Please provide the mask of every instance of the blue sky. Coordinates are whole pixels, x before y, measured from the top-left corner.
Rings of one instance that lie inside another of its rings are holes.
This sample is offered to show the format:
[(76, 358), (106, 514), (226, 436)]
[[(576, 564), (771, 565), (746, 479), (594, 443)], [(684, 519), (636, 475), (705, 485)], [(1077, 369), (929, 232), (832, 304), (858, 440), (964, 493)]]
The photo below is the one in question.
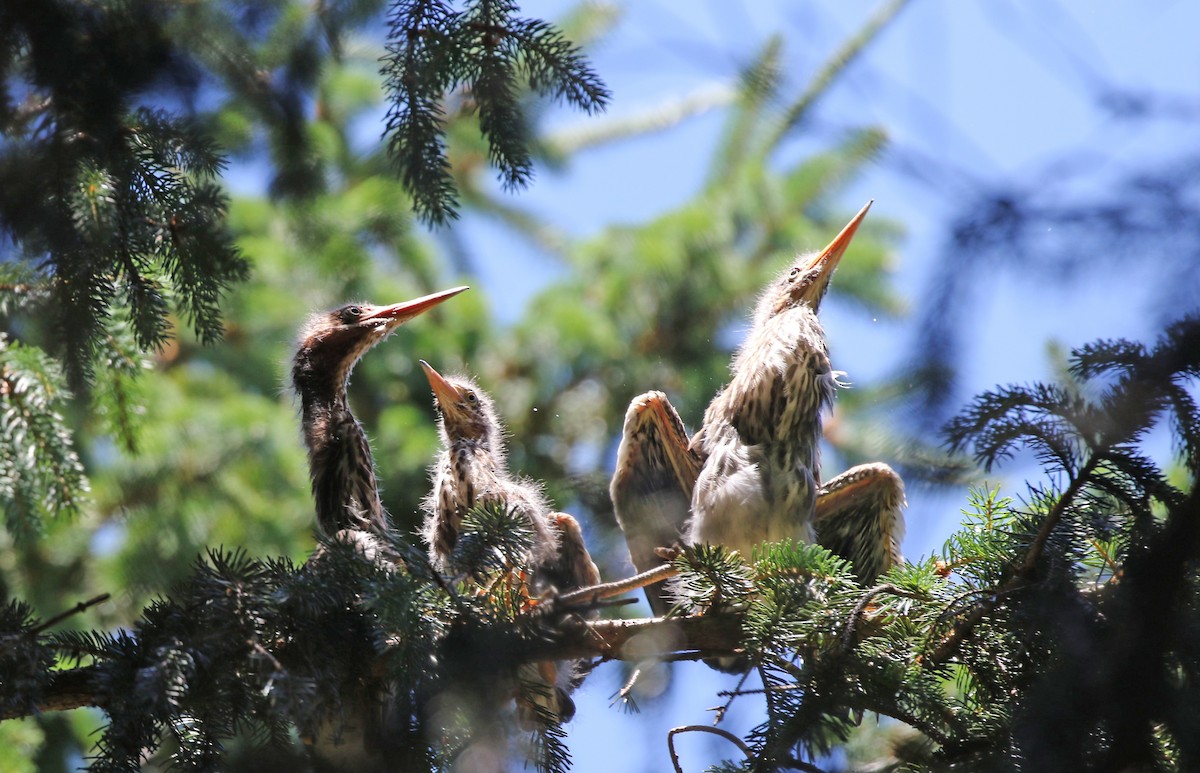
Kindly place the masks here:
[[(803, 155), (847, 127), (875, 124), (888, 129), (893, 150), (847, 191), (841, 204), (849, 215), (870, 197), (877, 200), (870, 216), (901, 222), (908, 234), (897, 246), (894, 281), (911, 306), (918, 307), (945, 238), (947, 220), (978, 185), (1024, 185), (1052, 161), (1069, 158), (1073, 169), (1093, 165), (1093, 182), (1195, 143), (1194, 123), (1163, 121), (1135, 124), (1117, 119), (1097, 105), (1102, 88), (1167, 93), (1194, 104), (1200, 65), (1200, 3), (1120, 3), (1095, 0), (1029, 0), (1000, 3), (914, 0), (818, 105), (807, 135), (799, 137), (786, 152)], [(792, 93), (882, 2), (640, 2), (625, 3), (621, 23), (590, 55), (614, 94), (609, 116), (624, 117), (709, 85), (728, 82), (774, 32), (784, 34)], [(1159, 321), (1145, 311), (1158, 269), (1153, 255), (1133, 255), (1118, 277), (1095, 272), (1070, 283), (1053, 283), (1000, 271), (975, 283), (969, 321), (973, 341), (963, 367), (964, 398), (996, 384), (1050, 378), (1045, 343), (1055, 340), (1070, 348), (1101, 337), (1153, 338)], [(722, 121), (716, 112), (696, 118), (666, 132), (583, 153), (564, 172), (544, 172), (519, 201), (577, 237), (594, 233), (609, 223), (642, 222), (690, 198), (697, 189)], [(694, 664), (675, 666), (676, 690), (632, 717), (608, 707), (609, 696), (618, 686), (615, 669), (603, 669), (583, 687), (571, 740), (577, 770), (669, 770), (664, 734), (672, 726), (711, 721), (705, 708), (721, 703), (714, 693), (734, 683)], [(831, 303), (823, 311), (835, 363), (857, 383), (867, 383), (899, 368), (911, 354), (912, 330), (904, 321), (873, 320), (858, 310)], [(486, 256), (483, 280), (516, 308), (556, 271), (553, 263), (500, 228), (469, 220), (462, 231), (477, 253)], [(956, 521), (962, 494), (938, 498), (913, 490), (905, 552), (914, 557), (935, 552)], [(696, 770), (737, 750), (708, 736), (684, 739), (684, 770)], [(910, 170), (924, 159), (957, 172), (934, 186), (921, 181)], [(520, 3), (524, 15), (558, 18), (571, 3), (539, 0)], [(752, 697), (723, 725), (739, 735), (758, 720)], [(551, 127), (564, 129), (596, 120), (565, 110), (551, 117)], [(1029, 468), (1003, 469), (1014, 494)], [(1065, 173), (1060, 188), (1046, 195), (1077, 195)]]

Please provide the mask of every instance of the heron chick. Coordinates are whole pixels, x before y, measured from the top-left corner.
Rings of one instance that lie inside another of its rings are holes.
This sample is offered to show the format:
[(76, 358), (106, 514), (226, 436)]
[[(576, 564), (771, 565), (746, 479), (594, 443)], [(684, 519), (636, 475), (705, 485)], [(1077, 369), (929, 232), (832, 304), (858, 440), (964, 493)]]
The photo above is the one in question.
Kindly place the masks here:
[(372, 453), (365, 432), (348, 405), (347, 388), (352, 368), (366, 352), (407, 321), (467, 289), (465, 285), (385, 307), (358, 302), (311, 316), (301, 330), (292, 370), (293, 385), (301, 401), (302, 430), (307, 450), (318, 524), (323, 533), (330, 537), (347, 528), (381, 534), (388, 530), (388, 520), (379, 496)]
[(755, 544), (786, 539), (814, 543), (813, 514), (820, 482), (820, 442), (823, 411), (831, 407), (838, 384), (829, 359), (824, 332), (817, 313), (835, 269), (870, 207), (868, 202), (822, 252), (798, 257), (761, 295), (754, 312), (751, 330), (731, 361), (732, 381), (710, 402), (702, 426), (690, 446), (705, 461), (694, 490), (688, 536), (690, 542), (722, 544), (749, 556)]
[[(625, 536), (633, 565), (640, 574), (664, 563), (657, 549), (669, 548), (685, 540), (696, 481), (706, 458), (697, 451), (674, 407), (663, 392), (651, 391), (633, 398), (627, 411), (610, 490), (617, 521)], [(899, 547), (905, 531), (903, 510), (906, 503), (902, 479), (888, 464), (872, 463), (857, 465), (819, 486), (812, 519), (816, 543), (851, 562), (860, 581), (867, 584), (903, 560)], [(653, 615), (666, 615), (672, 604), (663, 582), (644, 587)]]
[[(462, 533), (464, 516), (475, 507), (493, 505), (523, 517), (532, 532), (532, 544), (523, 568), (528, 570), (531, 595), (538, 596), (553, 592), (563, 593), (599, 583), (599, 574), (586, 547), (577, 521), (568, 514), (554, 512), (538, 483), (512, 475), (508, 470), (503, 428), (491, 397), (471, 379), (459, 376), (444, 377), (424, 360), (420, 362), (432, 389), (438, 411), (442, 448), (431, 471), (434, 486), (424, 502), (425, 522), (423, 533), (435, 568), (456, 571), (464, 568), (453, 566), (453, 550)], [(544, 715), (562, 721), (570, 720), (575, 708), (568, 694), (579, 684), (579, 662), (547, 662), (523, 664), (517, 678), (533, 685), (536, 697), (528, 702), (518, 701), (518, 710), (524, 724), (531, 727)]]
[(532, 544), (526, 567), (535, 570), (552, 562), (558, 551), (558, 532), (552, 527), (550, 506), (540, 486), (532, 481), (511, 475), (508, 470), (503, 428), (491, 397), (469, 378), (458, 376), (444, 377), (422, 359), (421, 364), (435, 397), (442, 448), (431, 471), (434, 486), (424, 502), (425, 519), (423, 531), (433, 565), (442, 570), (449, 569), (454, 548), (460, 535), (464, 516), (475, 507), (492, 505), (517, 514), (526, 520), (532, 535)]
[[(311, 316), (301, 329), (292, 369), (293, 384), (301, 403), (301, 424), (308, 457), (318, 528), (325, 536), (350, 545), (367, 561), (391, 568), (398, 561), (381, 540), (390, 526), (379, 496), (373, 457), (365, 432), (350, 409), (346, 390), (351, 372), (360, 357), (405, 322), (468, 288), (458, 287), (385, 307), (358, 302)], [(398, 751), (394, 744), (399, 736), (388, 724), (395, 712), (385, 686), (349, 654), (345, 665), (350, 676), (341, 688), (342, 711), (307, 728), (305, 739), (315, 758), (328, 768), (377, 770), (384, 760)], [(306, 570), (316, 570), (331, 554), (321, 545), (306, 565)], [(327, 629), (336, 638), (336, 628)]]

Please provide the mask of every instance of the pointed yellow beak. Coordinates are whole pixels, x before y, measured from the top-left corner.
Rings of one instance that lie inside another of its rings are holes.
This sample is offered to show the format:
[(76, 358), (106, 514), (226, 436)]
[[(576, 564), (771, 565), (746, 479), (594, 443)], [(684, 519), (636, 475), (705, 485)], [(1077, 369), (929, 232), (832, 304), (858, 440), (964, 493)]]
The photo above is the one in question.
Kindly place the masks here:
[(424, 360), (419, 360), (434, 395), (443, 414), (456, 412), (459, 398), (458, 390), (448, 382), (428, 363)]
[(806, 268), (810, 269), (820, 266), (820, 273), (815, 283), (815, 289), (823, 292), (839, 262), (850, 244), (857, 230), (873, 203), (871, 199), (833, 239), (826, 248), (816, 255)]
[(405, 322), (469, 288), (468, 286), (460, 286), (399, 303), (381, 307), (361, 319), (386, 319), (390, 328)]

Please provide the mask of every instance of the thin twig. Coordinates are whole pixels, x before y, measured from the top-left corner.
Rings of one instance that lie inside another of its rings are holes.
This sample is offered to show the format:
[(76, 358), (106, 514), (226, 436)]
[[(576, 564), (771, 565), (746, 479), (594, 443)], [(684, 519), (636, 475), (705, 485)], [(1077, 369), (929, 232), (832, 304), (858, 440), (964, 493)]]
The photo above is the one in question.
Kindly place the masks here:
[(286, 670), (280, 661), (258, 641), (252, 640), (247, 641), (251, 646), (253, 650), (270, 661), (273, 667), (277, 673), (286, 673)]
[(561, 604), (571, 604), (581, 601), (604, 599), (634, 591), (677, 575), (679, 570), (672, 564), (665, 564), (627, 579), (605, 583), (581, 589), (556, 597), (556, 603)]
[[(560, 637), (534, 644), (524, 655), (530, 661), (600, 656), (625, 661), (665, 660), (686, 659), (672, 656), (686, 652), (698, 653), (695, 657), (734, 653), (740, 636), (740, 619), (735, 615), (711, 614), (682, 618), (609, 619), (562, 625)], [(636, 637), (640, 644), (627, 652), (624, 647)]]
[(713, 724), (716, 725), (722, 721), (733, 701), (738, 695), (743, 694), (742, 689), (751, 672), (749, 668), (742, 675), (733, 691), (728, 691), (729, 695), (729, 700), (723, 705), (714, 709), (714, 717)]
[[(1088, 541), (1100, 556), (1110, 572), (1111, 582), (1119, 579), (1122, 569), (1121, 567), (1110, 551), (1105, 548), (1096, 538), (1092, 538)], [(1102, 578), (1102, 570), (1097, 572), (1097, 582)]]
[(28, 630), (27, 633), (35, 636), (40, 634), (47, 629), (61, 622), (67, 618), (85, 611), (89, 608), (98, 604), (102, 603), (110, 598), (110, 594), (106, 592), (85, 601), (80, 602), (73, 607), (52, 617)]
[(460, 611), (464, 608), (461, 597), (434, 566), (428, 556), (424, 551), (411, 550), (405, 551), (414, 555), (408, 556), (406, 560), (411, 561), (415, 558), (419, 561), (422, 567), (437, 586), (448, 595), (453, 605)]
[(611, 706), (617, 703), (627, 703), (630, 701), (629, 696), (641, 673), (641, 665), (634, 668), (629, 678), (626, 682), (617, 692), (610, 703)]
[(675, 746), (674, 739), (677, 734), (688, 732), (697, 732), (710, 733), (725, 739), (737, 746), (743, 753), (748, 761), (753, 761), (753, 754), (749, 747), (739, 738), (728, 731), (718, 728), (699, 725), (689, 725), (673, 728), (668, 731), (667, 740), (669, 752), (674, 769), (678, 773), (683, 773)]
[(717, 696), (722, 697), (734, 696), (738, 697), (761, 694), (765, 695), (779, 693), (795, 692), (805, 690), (804, 686), (796, 684), (781, 684), (758, 688), (743, 689), (739, 686), (733, 690), (724, 690), (718, 691)]
[(848, 651), (854, 647), (853, 637), (856, 631), (858, 623), (863, 617), (867, 607), (875, 597), (884, 593), (891, 593), (892, 595), (919, 600), (921, 595), (910, 592), (889, 583), (884, 583), (868, 590), (855, 606), (847, 620), (841, 642), (843, 649)]

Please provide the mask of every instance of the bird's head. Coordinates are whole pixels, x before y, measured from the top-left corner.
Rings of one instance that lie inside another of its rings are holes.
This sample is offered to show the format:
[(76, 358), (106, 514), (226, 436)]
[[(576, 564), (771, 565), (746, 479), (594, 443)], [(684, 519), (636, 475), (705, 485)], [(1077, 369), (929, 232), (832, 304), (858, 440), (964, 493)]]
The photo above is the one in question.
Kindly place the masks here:
[(503, 450), (501, 425), (492, 400), (474, 381), (464, 376), (443, 376), (425, 361), (421, 359), (420, 363), (429, 382), (440, 417), (440, 428), (444, 442), (469, 441), (478, 443), (494, 454), (501, 454)]
[(461, 286), (395, 304), (380, 306), (363, 303), (351, 303), (334, 310), (313, 314), (302, 328), (293, 370), (293, 379), (298, 391), (305, 397), (307, 391), (320, 388), (337, 390), (343, 388), (352, 367), (363, 354), (405, 322), (467, 289)]
[(755, 317), (756, 324), (789, 309), (806, 305), (815, 313), (829, 286), (831, 277), (873, 202), (869, 201), (850, 221), (825, 249), (815, 254), (805, 254), (796, 258), (789, 267), (770, 284), (757, 305)]

